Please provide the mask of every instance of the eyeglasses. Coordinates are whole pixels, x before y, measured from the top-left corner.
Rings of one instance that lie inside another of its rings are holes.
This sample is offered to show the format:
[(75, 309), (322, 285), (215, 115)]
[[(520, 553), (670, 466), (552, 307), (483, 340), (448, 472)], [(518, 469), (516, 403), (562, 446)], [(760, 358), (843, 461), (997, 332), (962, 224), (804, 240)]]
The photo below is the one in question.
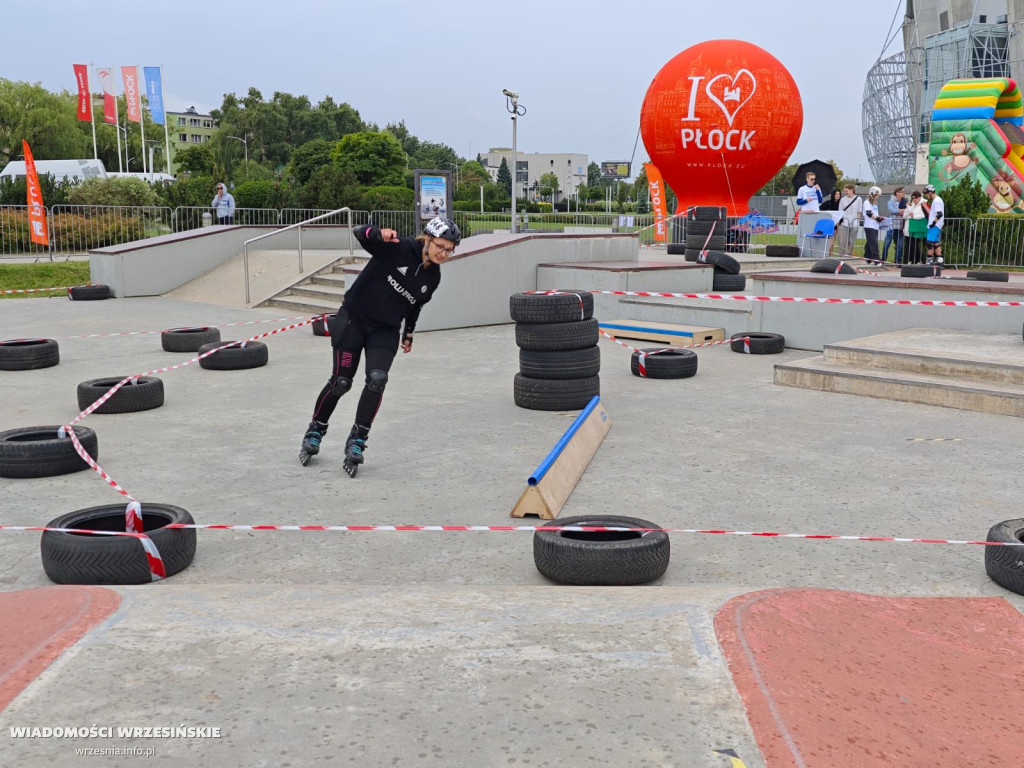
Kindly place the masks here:
[(453, 255), (455, 249), (454, 245), (452, 248), (444, 248), (439, 245), (437, 240), (432, 241), (432, 243), (435, 247), (442, 255), (449, 256)]

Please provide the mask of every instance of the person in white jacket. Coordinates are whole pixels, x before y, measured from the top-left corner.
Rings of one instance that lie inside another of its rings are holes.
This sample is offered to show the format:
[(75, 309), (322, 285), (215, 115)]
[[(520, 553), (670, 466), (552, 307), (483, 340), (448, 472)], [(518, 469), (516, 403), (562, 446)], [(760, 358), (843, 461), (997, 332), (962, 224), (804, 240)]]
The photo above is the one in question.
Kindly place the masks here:
[(855, 186), (847, 183), (844, 187), (844, 195), (838, 206), (839, 216), (837, 222), (837, 237), (836, 241), (839, 249), (839, 256), (849, 258), (853, 257), (853, 249), (860, 224), (860, 220), (863, 212), (863, 202), (855, 193)]
[(216, 211), (218, 224), (227, 225), (233, 224), (233, 220), (235, 209), (235, 201), (233, 197), (227, 190), (223, 183), (218, 183), (216, 187), (216, 195), (211, 204)]
[(797, 203), (800, 207), (800, 212), (816, 212), (820, 210), (820, 206), (823, 200), (823, 196), (820, 187), (816, 182), (816, 176), (814, 172), (807, 172), (805, 178), (807, 183), (799, 189), (797, 193)]

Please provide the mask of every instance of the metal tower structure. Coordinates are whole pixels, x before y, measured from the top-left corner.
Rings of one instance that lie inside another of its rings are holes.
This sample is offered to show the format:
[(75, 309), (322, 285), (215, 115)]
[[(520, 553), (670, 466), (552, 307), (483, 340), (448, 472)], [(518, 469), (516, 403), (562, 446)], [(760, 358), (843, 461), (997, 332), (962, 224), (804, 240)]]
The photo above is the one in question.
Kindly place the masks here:
[[(867, 73), (862, 106), (862, 129), (866, 153), (875, 181), (887, 184), (919, 183), (930, 137), (930, 116), (937, 93), (948, 80), (959, 78), (1010, 77), (1019, 80), (1024, 73), (1024, 0), (899, 0), (897, 14), (903, 11), (902, 27), (896, 31), (894, 21), (879, 58)], [(901, 31), (903, 49), (896, 54), (886, 55)]]

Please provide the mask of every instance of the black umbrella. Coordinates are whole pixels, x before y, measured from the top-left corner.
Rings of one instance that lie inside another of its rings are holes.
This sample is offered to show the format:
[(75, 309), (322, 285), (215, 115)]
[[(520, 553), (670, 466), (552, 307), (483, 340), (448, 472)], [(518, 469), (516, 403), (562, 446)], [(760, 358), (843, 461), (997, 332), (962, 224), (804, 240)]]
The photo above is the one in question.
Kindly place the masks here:
[(794, 193), (806, 183), (806, 173), (811, 172), (816, 175), (816, 181), (822, 192), (823, 198), (828, 198), (836, 184), (837, 180), (835, 171), (831, 164), (818, 160), (813, 160), (798, 167), (792, 180)]

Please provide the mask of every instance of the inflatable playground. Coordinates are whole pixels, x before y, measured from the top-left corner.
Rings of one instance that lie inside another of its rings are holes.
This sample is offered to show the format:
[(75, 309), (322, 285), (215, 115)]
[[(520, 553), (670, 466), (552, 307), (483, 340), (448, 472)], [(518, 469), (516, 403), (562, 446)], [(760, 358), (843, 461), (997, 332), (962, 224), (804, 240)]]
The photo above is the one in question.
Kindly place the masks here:
[(980, 182), (989, 197), (991, 214), (1024, 214), (1024, 129), (1024, 109), (1020, 90), (1014, 80), (1007, 78), (984, 79), (957, 79), (946, 83), (938, 94), (932, 115), (932, 130), (929, 155), (929, 181), (940, 190), (955, 186), (964, 178)]

